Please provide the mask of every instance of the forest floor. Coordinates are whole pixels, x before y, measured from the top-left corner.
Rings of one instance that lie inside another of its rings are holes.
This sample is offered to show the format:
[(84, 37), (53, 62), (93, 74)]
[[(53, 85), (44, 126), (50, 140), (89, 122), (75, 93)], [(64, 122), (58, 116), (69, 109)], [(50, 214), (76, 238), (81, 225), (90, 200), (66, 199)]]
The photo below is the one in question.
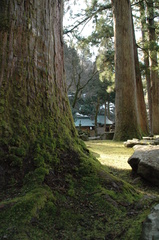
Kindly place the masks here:
[(128, 158), (132, 155), (134, 151), (133, 148), (126, 148), (122, 142), (117, 142), (109, 140), (93, 140), (91, 141), (85, 142), (87, 146), (87, 147), (100, 162), (107, 167), (109, 172), (115, 176), (131, 184), (136, 189), (140, 192), (146, 194), (155, 195), (159, 196), (159, 190), (157, 186), (155, 186), (141, 178), (134, 173), (133, 174), (132, 169), (128, 163)]
[(38, 183), (29, 179), (20, 187), (14, 185), (10, 188), (4, 190), (1, 194), (0, 213), (0, 240), (6, 239), (9, 240), (102, 240), (141, 240), (142, 224), (151, 210), (151, 208), (159, 202), (159, 192), (158, 188), (154, 186), (134, 175), (127, 161), (129, 157), (133, 154), (133, 149), (124, 147), (123, 143), (105, 140), (98, 140), (85, 142), (87, 150), (82, 142), (75, 147), (80, 150), (61, 155), (61, 163), (57, 168), (51, 170), (42, 183)]

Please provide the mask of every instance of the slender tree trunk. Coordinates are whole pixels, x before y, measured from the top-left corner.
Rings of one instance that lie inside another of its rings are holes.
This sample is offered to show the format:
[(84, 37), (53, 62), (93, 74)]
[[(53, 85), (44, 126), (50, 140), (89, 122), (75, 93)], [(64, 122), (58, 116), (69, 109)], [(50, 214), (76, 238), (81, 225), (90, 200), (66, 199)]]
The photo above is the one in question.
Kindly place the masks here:
[(106, 110), (107, 112), (106, 107), (106, 100), (105, 103), (105, 108), (104, 121), (104, 129), (106, 133), (106, 119), (107, 114)]
[(143, 136), (147, 136), (149, 134), (148, 121), (146, 109), (146, 106), (144, 97), (143, 86), (141, 78), (141, 75), (139, 67), (138, 57), (136, 43), (135, 45), (135, 55), (136, 75), (136, 79), (137, 95), (138, 113), (139, 121), (139, 125), (142, 135)]
[(156, 44), (156, 35), (155, 31), (154, 14), (154, 1), (150, 0), (148, 0), (147, 3), (148, 18), (149, 30), (150, 51), (150, 74), (152, 85), (152, 133), (155, 134), (159, 134), (159, 75), (157, 69), (158, 69), (157, 58), (157, 52), (155, 48)]
[(98, 134), (97, 123), (98, 125), (97, 121), (99, 108), (100, 104), (99, 97), (98, 97), (96, 106), (95, 119), (95, 136), (99, 135)]
[(108, 99), (108, 113), (107, 116), (108, 114), (108, 119), (110, 119), (110, 101)]
[(152, 134), (152, 102), (151, 85), (150, 73), (149, 58), (149, 52), (145, 45), (145, 44), (147, 41), (146, 30), (147, 32), (146, 25), (146, 20), (145, 13), (146, 15), (145, 9), (144, 2), (140, 2), (139, 4), (140, 4), (141, 23), (142, 35), (142, 39), (144, 51), (144, 57), (145, 73), (146, 80), (147, 86), (148, 102), (149, 114), (149, 118), (150, 134)]
[(146, 54), (148, 53), (144, 53), (144, 58), (145, 70), (146, 78), (147, 88), (148, 100), (149, 116), (149, 123), (150, 133), (152, 136), (152, 87), (150, 75), (149, 57), (150, 56)]
[(149, 134), (148, 121), (146, 109), (146, 106), (144, 96), (143, 86), (142, 82), (140, 69), (139, 64), (138, 54), (136, 42), (134, 29), (133, 18), (132, 19), (132, 27), (133, 31), (134, 49), (135, 67), (136, 80), (137, 96), (137, 101), (138, 119), (140, 127), (140, 128), (142, 135), (147, 136)]
[(116, 0), (112, 0), (114, 17), (115, 33), (115, 75), (116, 73), (115, 82), (116, 98), (115, 103), (116, 109), (115, 118), (115, 125), (116, 123), (114, 139), (117, 140), (125, 140), (129, 138), (137, 137), (141, 137), (139, 129), (137, 111), (137, 106), (136, 79), (135, 72), (134, 51), (133, 32), (132, 28), (131, 9), (130, 2), (126, 0), (122, 1), (123, 2)]
[(79, 86), (79, 82), (76, 86), (76, 90), (73, 101), (72, 106), (72, 108), (75, 108), (78, 98), (79, 93), (81, 90)]
[[(1, 166), (5, 174), (7, 183), (11, 180), (16, 182), (21, 181), (30, 170), (43, 169), (43, 180), (45, 174), (48, 170), (48, 160), (54, 165), (57, 160), (57, 151), (55, 152), (55, 145), (60, 147), (59, 142), (65, 144), (66, 139), (76, 135), (67, 97), (64, 74), (62, 25), (63, 1), (56, 0), (52, 1), (47, 0), (29, 1), (8, 0), (0, 3), (0, 16), (5, 20), (0, 22), (0, 116), (0, 152)], [(44, 160), (44, 153), (48, 155), (46, 162)], [(68, 140), (67, 146), (70, 145)]]

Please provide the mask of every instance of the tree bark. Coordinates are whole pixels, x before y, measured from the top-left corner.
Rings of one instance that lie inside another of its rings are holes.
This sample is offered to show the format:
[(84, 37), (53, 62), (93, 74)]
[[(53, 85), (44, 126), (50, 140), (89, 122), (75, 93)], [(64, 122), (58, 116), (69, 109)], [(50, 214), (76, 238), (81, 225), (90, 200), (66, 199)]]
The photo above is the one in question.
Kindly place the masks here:
[(106, 100), (105, 102), (104, 106), (105, 105), (104, 118), (104, 130), (106, 133), (106, 121), (107, 113), (106, 104)]
[(152, 104), (151, 83), (150, 74), (149, 57), (149, 52), (146, 46), (145, 45), (148, 40), (147, 37), (146, 30), (147, 32), (146, 23), (146, 18), (145, 16), (146, 14), (144, 2), (140, 2), (140, 9), (141, 21), (142, 39), (143, 44), (144, 52), (143, 51), (144, 56), (145, 74), (147, 86), (148, 101), (149, 115), (149, 120), (150, 134), (152, 134)]
[(97, 127), (98, 124), (97, 119), (98, 121), (97, 117), (98, 119), (98, 114), (100, 105), (100, 101), (98, 96), (97, 101), (95, 109), (96, 109), (95, 114), (95, 136), (99, 135), (98, 134), (98, 125)]
[(116, 95), (115, 106), (116, 110), (115, 117), (115, 131), (114, 140), (125, 140), (129, 138), (141, 137), (139, 129), (137, 111), (137, 106), (136, 79), (135, 70), (134, 53), (133, 32), (132, 28), (131, 9), (130, 2), (126, 0), (122, 1), (123, 2), (116, 0), (112, 0), (113, 7), (114, 21), (115, 45), (115, 85)]
[(155, 134), (159, 134), (159, 92), (159, 76), (157, 68), (158, 70), (157, 56), (157, 52), (155, 48), (156, 44), (155, 21), (154, 23), (154, 1), (150, 0), (149, 0), (145, 3), (147, 3), (148, 19), (148, 24), (149, 24), (148, 28), (149, 32), (150, 52), (150, 74), (152, 85), (152, 133)]
[(62, 21), (63, 9), (63, 0), (48, 1), (38, 0), (39, 1), (27, 0), (8, 0), (0, 3), (0, 16), (3, 16), (4, 21), (0, 23), (0, 119), (0, 152), (1, 166), (5, 173), (6, 177), (5, 181), (9, 183), (14, 177), (14, 181), (22, 181), (23, 178), (31, 169), (42, 168), (47, 171), (48, 160), (45, 161), (43, 156), (44, 148), (48, 156), (53, 165), (57, 162), (57, 148), (55, 151), (55, 146), (64, 145), (68, 138), (67, 146), (69, 149), (69, 142), (72, 136), (76, 136), (75, 130), (68, 101), (65, 83), (63, 53)]
[(133, 20), (133, 18), (131, 14), (132, 22), (133, 37), (134, 43), (134, 50), (135, 68), (136, 81), (137, 95), (137, 104), (138, 118), (141, 134), (142, 132), (142, 136), (147, 136), (149, 134), (148, 121), (146, 109), (146, 106), (144, 96), (143, 86), (142, 82), (140, 69), (138, 55), (137, 47), (136, 43), (134, 27)]

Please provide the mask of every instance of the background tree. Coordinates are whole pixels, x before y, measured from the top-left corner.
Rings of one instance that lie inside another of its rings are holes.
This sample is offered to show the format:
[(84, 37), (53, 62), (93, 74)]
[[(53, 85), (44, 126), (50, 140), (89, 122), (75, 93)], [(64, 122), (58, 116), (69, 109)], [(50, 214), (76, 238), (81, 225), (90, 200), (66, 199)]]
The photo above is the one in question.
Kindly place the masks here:
[[(111, 5), (110, 1), (107, 1), (107, 3), (101, 1), (100, 3), (97, 1), (90, 1), (85, 11), (85, 15), (83, 14), (82, 16), (87, 16), (87, 20), (92, 20), (93, 30), (92, 28), (92, 33), (89, 37), (85, 38), (78, 38), (83, 41), (83, 46), (85, 46), (89, 44), (98, 46), (100, 50), (99, 50), (98, 54), (100, 59), (102, 59), (104, 55), (103, 52), (107, 56), (105, 60), (107, 61), (111, 61), (113, 66), (113, 61), (111, 56), (113, 56), (114, 49), (112, 49), (109, 47), (114, 45), (113, 40), (113, 33), (112, 29), (113, 29), (112, 25), (113, 21), (111, 9)], [(148, 133), (147, 118), (145, 102), (143, 93), (143, 89), (140, 71), (135, 39), (134, 40), (134, 55), (136, 60), (135, 61), (135, 71), (137, 91), (138, 100), (137, 101), (137, 117), (139, 121), (140, 128), (143, 135), (147, 135)], [(112, 66), (110, 69), (111, 63), (109, 66), (106, 62), (106, 64), (100, 65), (100, 75), (103, 75), (103, 77), (106, 72), (114, 71), (113, 70)], [(83, 21), (78, 21), (78, 23), (74, 29), (76, 29), (76, 33), (79, 26), (79, 25), (83, 23)], [(135, 7), (137, 3), (135, 1), (134, 5)], [(103, 66), (105, 66), (106, 71), (105, 71)], [(71, 32), (71, 29), (70, 31), (67, 32)], [(91, 14), (92, 11), (92, 16)]]
[(149, 56), (148, 43), (147, 45), (148, 40), (148, 36), (146, 20), (146, 9), (145, 2), (143, 1), (141, 2), (139, 2), (140, 15), (141, 23), (142, 41), (141, 39), (140, 46), (141, 46), (143, 50), (144, 60), (144, 74), (146, 79), (147, 89), (148, 101), (148, 105), (149, 113), (148, 111), (149, 121), (150, 132), (152, 135), (152, 103), (151, 86), (150, 72), (149, 65)]
[(149, 37), (150, 47), (149, 51), (150, 57), (150, 72), (152, 91), (152, 130), (153, 134), (158, 134), (159, 132), (159, 126), (158, 122), (159, 116), (159, 80), (157, 54), (157, 44), (156, 40), (155, 23), (155, 13), (154, 9), (155, 7), (158, 3), (151, 0), (147, 0), (149, 1), (146, 1), (147, 7), (148, 27)]
[(114, 103), (115, 103), (115, 75), (114, 56), (114, 43), (111, 36), (111, 38), (107, 39), (105, 39), (103, 47), (100, 48), (98, 57), (97, 58), (97, 69), (99, 69), (100, 73), (99, 78), (102, 83), (99, 85), (103, 93), (103, 98), (101, 93), (100, 96), (101, 94), (100, 98), (105, 100), (104, 101), (103, 104), (108, 104), (107, 111), (107, 113), (106, 113), (109, 119), (111, 119), (114, 123), (114, 117), (111, 116), (110, 111), (109, 104)]
[(98, 72), (96, 68), (96, 64), (91, 61), (89, 57), (89, 54), (84, 50), (79, 54), (75, 48), (66, 46), (65, 44), (65, 60), (66, 78), (67, 90), (69, 95), (71, 95), (71, 97), (70, 101), (72, 109), (75, 109), (77, 101), (81, 96), (82, 93), (88, 84), (94, 80)]
[[(158, 0), (156, 1), (141, 1), (138, 3), (134, 4), (136, 7), (137, 11), (140, 10), (140, 18), (138, 18), (138, 23), (141, 30), (142, 28), (142, 36), (141, 41), (139, 38), (138, 45), (141, 52), (141, 48), (142, 50), (144, 58), (144, 66), (142, 67), (144, 70), (144, 74), (143, 78), (147, 79), (146, 80), (147, 85), (148, 105), (150, 124), (150, 132), (153, 133), (153, 129), (152, 125), (153, 125), (157, 128), (158, 128), (157, 120), (152, 124), (153, 115), (154, 115), (154, 119), (157, 119), (156, 116), (158, 112), (159, 105), (157, 101), (158, 97), (157, 98), (158, 92), (158, 84), (156, 84), (158, 81), (158, 64), (157, 66), (158, 58), (157, 60), (158, 45), (157, 41), (158, 35), (158, 27), (159, 7), (158, 3), (159, 4)], [(156, 110), (152, 112), (152, 106), (156, 108)], [(152, 101), (156, 102), (152, 105)], [(153, 96), (153, 100), (152, 100), (152, 96)], [(138, 8), (139, 5), (139, 10)], [(151, 92), (154, 91), (153, 93)]]
[[(114, 55), (112, 39), (113, 36), (112, 17), (109, 16), (112, 15), (111, 10), (111, 4), (109, 0), (106, 5), (103, 0), (103, 3), (100, 3), (96, 1), (92, 1), (87, 7), (84, 13), (77, 16), (77, 24), (72, 28), (70, 25), (64, 32), (65, 34), (72, 33), (73, 30), (73, 35), (78, 39), (77, 44), (81, 48), (85, 50), (86, 48), (90, 52), (89, 48), (92, 46), (99, 46), (100, 52), (98, 59), (96, 61), (97, 69), (99, 70), (99, 74), (101, 81), (107, 81), (106, 87), (102, 91), (101, 85), (106, 86), (100, 82), (97, 75), (90, 82), (86, 87), (83, 92), (86, 97), (79, 99), (80, 105), (79, 103), (80, 109), (77, 111), (94, 116), (98, 116), (94, 112), (98, 113), (99, 105), (104, 104), (107, 98), (107, 102), (109, 97), (105, 98), (105, 94), (111, 96), (108, 93), (107, 88), (109, 85), (109, 93), (110, 93), (110, 85), (112, 84), (114, 72), (111, 73), (113, 66), (112, 62), (114, 62)], [(92, 22), (94, 26), (92, 30), (92, 34), (88, 38), (84, 37), (77, 31), (81, 24), (86, 24), (87, 20)], [(104, 93), (103, 97), (99, 96), (99, 91)], [(108, 78), (111, 83), (108, 83)], [(66, 77), (67, 75), (67, 69), (66, 71)], [(105, 99), (103, 103), (102, 99)], [(99, 101), (96, 100), (99, 99)], [(69, 77), (69, 72), (68, 75)], [(91, 113), (90, 111), (91, 108)], [(109, 110), (108, 113), (109, 115)]]
[(130, 2), (124, 0), (122, 3), (118, 1), (114, 0), (112, 2), (113, 7), (114, 19), (115, 43), (115, 81), (116, 99), (115, 103), (116, 109), (116, 118), (115, 123), (116, 123), (114, 140), (125, 140), (129, 138), (137, 137), (141, 137), (139, 129), (138, 119), (137, 112), (137, 104), (136, 81), (135, 68), (134, 51), (133, 34), (131, 13), (131, 9)]
[(136, 81), (137, 97), (137, 105), (138, 121), (140, 126), (140, 130), (143, 136), (145, 135), (146, 137), (149, 133), (148, 120), (147, 114), (145, 101), (144, 96), (144, 92), (142, 80), (141, 75), (140, 66), (139, 62), (138, 51), (136, 42), (134, 26), (133, 19), (131, 16), (132, 22), (133, 37), (134, 47), (134, 52), (135, 70)]

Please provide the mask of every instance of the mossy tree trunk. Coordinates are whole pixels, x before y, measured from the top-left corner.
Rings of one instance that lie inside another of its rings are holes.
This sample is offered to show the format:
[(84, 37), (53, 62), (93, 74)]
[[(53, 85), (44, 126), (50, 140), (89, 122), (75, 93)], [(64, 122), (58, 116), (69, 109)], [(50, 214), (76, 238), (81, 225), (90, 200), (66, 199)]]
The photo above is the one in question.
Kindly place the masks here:
[(35, 178), (42, 180), (50, 167), (55, 165), (60, 161), (59, 157), (63, 148), (64, 149), (74, 148), (72, 142), (76, 136), (66, 92), (63, 58), (62, 20), (63, 8), (63, 0), (48, 1), (39, 0), (35, 1), (31, 0), (9, 0), (0, 2), (0, 18), (4, 21), (0, 21), (0, 128), (0, 155), (2, 172), (4, 172), (3, 185), (19, 182), (23, 179), (25, 175), (36, 170), (37, 176)]
[(131, 10), (130, 1), (124, 0), (125, 1), (112, 0), (114, 18), (115, 36), (115, 75), (116, 73), (115, 82), (116, 98), (115, 103), (116, 109), (115, 124), (116, 122), (114, 140), (125, 140), (129, 138), (141, 137), (138, 121), (137, 104), (136, 79), (135, 70), (134, 51), (133, 34), (131, 14)]

